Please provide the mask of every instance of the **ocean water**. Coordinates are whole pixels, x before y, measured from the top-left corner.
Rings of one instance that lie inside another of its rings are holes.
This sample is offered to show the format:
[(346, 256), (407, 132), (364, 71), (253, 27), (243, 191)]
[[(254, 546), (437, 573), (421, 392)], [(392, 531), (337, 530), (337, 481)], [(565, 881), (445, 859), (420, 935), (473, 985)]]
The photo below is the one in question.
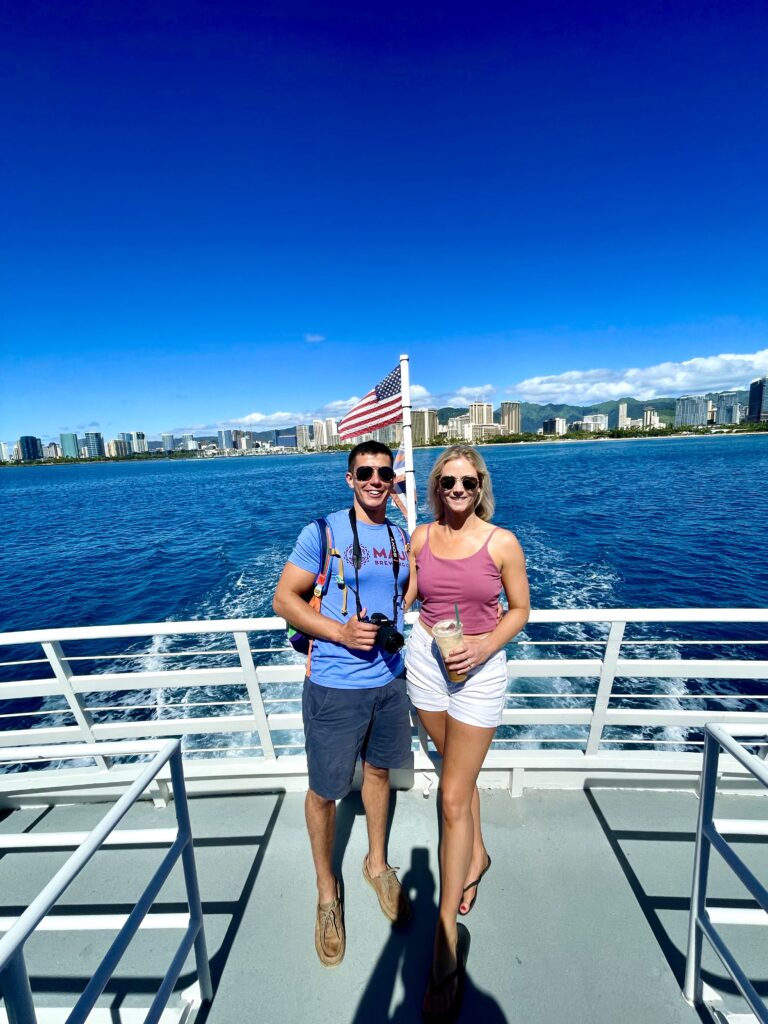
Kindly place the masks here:
[[(274, 585), (299, 530), (311, 517), (347, 505), (350, 493), (344, 480), (345, 456), (339, 454), (16, 468), (0, 471), (0, 630), (270, 615)], [(496, 522), (515, 531), (526, 553), (534, 608), (649, 607), (761, 607), (768, 593), (768, 435), (484, 447), (497, 501)], [(768, 649), (754, 642), (768, 639), (764, 627), (674, 627), (653, 630), (668, 655), (712, 656), (712, 649), (695, 645), (713, 637), (730, 642), (717, 656), (764, 658)], [(564, 652), (530, 642), (567, 641), (574, 656), (594, 653), (606, 633), (601, 627), (529, 627), (511, 657), (543, 657)], [(153, 692), (115, 696), (114, 703), (139, 705), (130, 717), (173, 714), (176, 701), (193, 714), (213, 714), (204, 701), (222, 700), (222, 691), (200, 687), (182, 694)], [(158, 638), (122, 644), (123, 664), (168, 667), (180, 642)], [(559, 691), (565, 701), (579, 707), (594, 681), (557, 679), (514, 682), (515, 692)], [(0, 715), (37, 712), (37, 724), (62, 720), (55, 703), (0, 702)], [(423, 486), (436, 452), (422, 449), (415, 455), (420, 522), (429, 518)], [(680, 696), (701, 691), (698, 681), (660, 681), (670, 700), (652, 706), (680, 706)], [(0, 681), (48, 675), (46, 665), (0, 666)], [(191, 666), (233, 663), (210, 654), (217, 643), (202, 639)], [(751, 695), (764, 692), (760, 684), (719, 684), (721, 691)], [(32, 717), (0, 718), (0, 728), (21, 728), (33, 722)], [(40, 648), (13, 649), (12, 658), (40, 658)], [(118, 653), (113, 643), (91, 645), (85, 653)], [(283, 645), (282, 635), (257, 639), (264, 649)], [(641, 642), (651, 633), (636, 626), (627, 636)], [(637, 680), (617, 681), (617, 687), (636, 694)], [(560, 730), (559, 737), (579, 741), (584, 731)], [(83, 666), (103, 672), (117, 663), (107, 661)], [(284, 706), (295, 694), (269, 691)], [(195, 740), (195, 746), (221, 742), (221, 736)], [(505, 730), (499, 740), (513, 740), (521, 731)], [(637, 646), (633, 653), (647, 657), (649, 648)], [(256, 658), (293, 658), (282, 652)], [(667, 742), (685, 738), (667, 730)], [(244, 696), (233, 687), (232, 702)], [(12, 656), (0, 649), (0, 662)]]

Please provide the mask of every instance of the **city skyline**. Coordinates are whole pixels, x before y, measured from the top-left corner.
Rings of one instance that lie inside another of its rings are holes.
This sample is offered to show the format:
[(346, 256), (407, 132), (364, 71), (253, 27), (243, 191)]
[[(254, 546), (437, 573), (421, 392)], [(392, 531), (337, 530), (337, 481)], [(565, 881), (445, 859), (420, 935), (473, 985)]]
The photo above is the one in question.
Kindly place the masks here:
[(3, 22), (7, 61), (4, 194), (14, 197), (4, 217), (3, 358), (0, 368), (0, 435), (144, 428), (151, 435), (240, 425), (260, 429), (343, 412), (408, 351), (417, 405), (459, 404), (472, 399), (591, 402), (628, 393), (641, 398), (740, 386), (768, 370), (756, 360), (768, 343), (763, 243), (768, 227), (762, 170), (768, 155), (764, 79), (765, 23), (755, 5), (646, 3), (631, 19), (620, 5), (502, 4), (484, 11), (459, 4), (320, 7), (298, 0), (274, 8), (242, 4), (177, 6), (171, 17), (152, 6), (63, 5), (43, 0), (7, 10)]
[[(121, 432), (117, 438), (108, 440), (101, 432), (87, 431), (82, 439), (75, 433), (60, 433), (59, 439), (46, 442), (34, 435), (21, 435), (15, 445), (0, 441), (0, 461), (8, 461), (11, 450), (13, 460), (32, 461), (42, 458), (74, 457), (78, 458), (119, 457), (150, 452), (149, 443), (165, 452), (198, 450), (198, 441), (213, 442), (211, 447), (224, 451), (250, 451), (263, 445), (308, 450), (339, 446), (345, 439), (340, 438), (336, 418), (328, 418), (261, 431), (219, 428), (214, 439), (210, 434), (182, 433), (179, 445), (173, 432), (162, 432), (159, 441), (149, 439), (143, 431)], [(673, 419), (661, 419), (655, 407), (632, 397), (601, 403), (604, 411), (588, 414), (589, 406), (581, 406), (582, 416), (543, 417), (538, 433), (561, 435), (571, 431), (592, 433), (614, 429), (656, 430), (672, 427), (738, 426), (741, 422), (768, 423), (768, 375), (751, 381), (749, 388), (675, 397)], [(554, 406), (503, 400), (496, 411), (492, 402), (475, 401), (469, 403), (466, 413), (450, 416), (441, 424), (438, 414), (453, 411), (431, 407), (413, 408), (411, 415), (413, 445), (429, 444), (441, 437), (480, 443), (495, 437), (531, 433), (531, 426), (524, 427), (522, 408), (526, 403), (530, 422), (532, 408), (550, 409)], [(351, 441), (374, 439), (396, 446), (402, 441), (402, 418), (393, 424), (362, 434), (352, 435)], [(641, 406), (642, 416), (634, 418), (628, 416), (628, 401)], [(616, 407), (610, 414), (604, 410), (606, 405)], [(617, 423), (608, 426), (614, 412)]]
[[(527, 402), (534, 404), (574, 405), (587, 408), (605, 401), (615, 401), (627, 397), (641, 401), (734, 390), (749, 391), (750, 381), (768, 374), (768, 348), (753, 353), (729, 354), (705, 359), (695, 358), (679, 364), (667, 363), (648, 368), (646, 372), (636, 369), (615, 373), (607, 371), (585, 371), (579, 379), (572, 370), (550, 378), (534, 377), (528, 383), (538, 398), (513, 398), (514, 387), (503, 388), (488, 384), (476, 386), (461, 385), (441, 395), (435, 394), (418, 383), (411, 385), (411, 401), (414, 409), (455, 407), (468, 409), (471, 403), (488, 400), (499, 409), (507, 402)], [(340, 419), (360, 398), (352, 395), (349, 399), (332, 401), (315, 410), (300, 412), (278, 412), (270, 416), (259, 413), (217, 421), (190, 423), (170, 427), (166, 424), (144, 432), (153, 440), (159, 440), (163, 434), (216, 434), (222, 430), (253, 430), (260, 432), (333, 418)], [(69, 424), (54, 431), (36, 431), (44, 442), (57, 441), (62, 434), (98, 430), (104, 434), (124, 435), (111, 422), (103, 426), (98, 420), (78, 423), (73, 429)], [(14, 433), (6, 429), (0, 439), (19, 437), (29, 432), (25, 430)], [(562, 382), (566, 390), (558, 395), (558, 384)], [(696, 381), (701, 381), (703, 388), (696, 389)], [(0, 413), (0, 429), (4, 419)], [(545, 400), (548, 393), (554, 398)]]

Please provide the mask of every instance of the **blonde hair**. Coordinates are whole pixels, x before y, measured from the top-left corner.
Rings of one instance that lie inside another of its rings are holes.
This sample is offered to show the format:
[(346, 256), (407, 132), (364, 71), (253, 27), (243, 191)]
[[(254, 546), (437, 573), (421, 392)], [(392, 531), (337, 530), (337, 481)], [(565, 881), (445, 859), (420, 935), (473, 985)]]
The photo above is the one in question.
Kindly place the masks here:
[(430, 506), (437, 520), (443, 516), (443, 503), (441, 494), (440, 479), (448, 462), (462, 458), (470, 462), (477, 472), (479, 483), (475, 498), (475, 513), (483, 520), (490, 521), (493, 515), (495, 504), (490, 475), (485, 462), (480, 453), (471, 446), (458, 444), (448, 448), (439, 456), (431, 470), (428, 485), (428, 498)]

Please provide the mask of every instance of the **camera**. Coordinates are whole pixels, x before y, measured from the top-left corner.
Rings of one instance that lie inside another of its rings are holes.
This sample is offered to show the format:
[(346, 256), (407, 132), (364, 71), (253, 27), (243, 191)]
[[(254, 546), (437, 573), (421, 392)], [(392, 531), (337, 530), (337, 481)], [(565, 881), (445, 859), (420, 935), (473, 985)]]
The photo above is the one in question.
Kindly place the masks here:
[(394, 622), (382, 613), (376, 612), (360, 620), (378, 626), (376, 641), (377, 646), (387, 653), (395, 653), (403, 647), (405, 641), (403, 634), (398, 631)]

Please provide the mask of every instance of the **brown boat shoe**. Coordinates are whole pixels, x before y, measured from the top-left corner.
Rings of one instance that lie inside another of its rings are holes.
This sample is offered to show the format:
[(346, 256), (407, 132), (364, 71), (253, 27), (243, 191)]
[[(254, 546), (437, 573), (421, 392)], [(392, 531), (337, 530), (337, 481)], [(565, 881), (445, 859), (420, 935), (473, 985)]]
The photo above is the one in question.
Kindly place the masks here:
[(397, 877), (397, 868), (388, 867), (377, 876), (371, 876), (368, 870), (368, 859), (367, 854), (363, 860), (362, 871), (363, 876), (376, 892), (381, 910), (388, 919), (396, 926), (403, 926), (409, 922), (412, 915), (410, 902)]
[(319, 958), (322, 964), (327, 967), (334, 967), (341, 963), (345, 954), (346, 941), (342, 901), (338, 879), (336, 885), (337, 897), (329, 903), (318, 903), (316, 912), (315, 933), (315, 947)]

